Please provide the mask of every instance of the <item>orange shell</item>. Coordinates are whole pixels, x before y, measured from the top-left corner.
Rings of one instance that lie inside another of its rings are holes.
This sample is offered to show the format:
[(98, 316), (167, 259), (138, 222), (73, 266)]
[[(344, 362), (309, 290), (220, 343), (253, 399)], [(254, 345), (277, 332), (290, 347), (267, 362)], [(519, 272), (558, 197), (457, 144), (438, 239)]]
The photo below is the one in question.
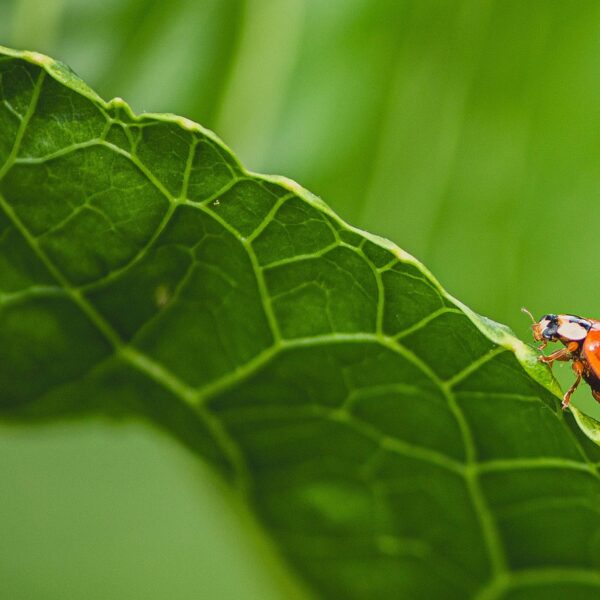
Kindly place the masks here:
[(600, 328), (594, 327), (589, 332), (583, 344), (583, 353), (595, 378), (600, 379)]

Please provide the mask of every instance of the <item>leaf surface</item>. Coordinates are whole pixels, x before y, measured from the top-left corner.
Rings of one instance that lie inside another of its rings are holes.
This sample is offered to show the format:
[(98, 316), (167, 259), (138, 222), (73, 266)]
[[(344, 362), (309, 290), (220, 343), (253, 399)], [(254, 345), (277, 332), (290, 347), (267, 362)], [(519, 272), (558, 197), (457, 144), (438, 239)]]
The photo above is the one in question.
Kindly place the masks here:
[[(505, 328), (473, 313), (446, 293), (421, 264), (389, 242), (347, 226), (319, 199), (288, 179), (249, 174), (214, 134), (183, 118), (169, 115), (134, 115), (123, 100), (103, 101), (62, 65), (42, 55), (2, 50), (0, 65), (0, 408), (5, 419), (32, 419), (98, 411), (144, 415), (170, 431), (216, 469), (246, 501), (296, 574), (321, 598), (501, 598), (597, 597), (600, 580), (599, 450), (559, 408), (553, 381), (531, 350)], [(595, 425), (578, 417), (593, 438)]]

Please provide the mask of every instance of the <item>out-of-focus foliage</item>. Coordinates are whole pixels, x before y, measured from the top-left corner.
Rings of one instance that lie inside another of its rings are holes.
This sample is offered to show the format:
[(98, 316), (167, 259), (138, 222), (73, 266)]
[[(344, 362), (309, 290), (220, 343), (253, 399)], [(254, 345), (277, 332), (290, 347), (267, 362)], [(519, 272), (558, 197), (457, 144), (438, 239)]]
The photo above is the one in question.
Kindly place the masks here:
[[(528, 333), (518, 309), (523, 303), (536, 313), (565, 311), (600, 317), (600, 293), (595, 264), (600, 181), (600, 103), (600, 6), (591, 0), (579, 2), (575, 11), (560, 3), (474, 0), (460, 2), (360, 0), (239, 0), (176, 1), (0, 0), (0, 43), (48, 52), (70, 64), (104, 96), (123, 95), (138, 110), (171, 110), (189, 116), (216, 130), (252, 168), (290, 175), (320, 195), (351, 222), (391, 238), (423, 260), (437, 274), (448, 289), (478, 311), (510, 323), (524, 336)], [(586, 401), (589, 394), (583, 387), (576, 398)]]

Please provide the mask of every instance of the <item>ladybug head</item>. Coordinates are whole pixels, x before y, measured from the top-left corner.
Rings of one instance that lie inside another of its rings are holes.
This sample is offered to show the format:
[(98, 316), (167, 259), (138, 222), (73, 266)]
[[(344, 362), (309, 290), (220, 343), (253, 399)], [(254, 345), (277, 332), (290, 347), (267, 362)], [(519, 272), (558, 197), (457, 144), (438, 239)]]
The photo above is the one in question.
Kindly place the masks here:
[(590, 321), (574, 315), (556, 314), (547, 314), (541, 317), (537, 322), (528, 310), (524, 309), (522, 311), (530, 316), (533, 322), (532, 326), (533, 336), (535, 341), (542, 341), (544, 347), (547, 342), (553, 342), (560, 341), (564, 343), (572, 341), (580, 341), (585, 338), (592, 325)]
[(540, 320), (532, 325), (533, 334), (536, 341), (540, 341), (544, 340), (551, 341), (558, 341), (561, 337), (558, 332), (559, 326), (559, 316), (555, 314), (547, 314), (542, 316)]
[(538, 322), (533, 316), (531, 312), (525, 308), (520, 309), (531, 318), (533, 335), (535, 341), (543, 341), (546, 343), (549, 341), (555, 341), (558, 337), (558, 315), (552, 314), (545, 314)]

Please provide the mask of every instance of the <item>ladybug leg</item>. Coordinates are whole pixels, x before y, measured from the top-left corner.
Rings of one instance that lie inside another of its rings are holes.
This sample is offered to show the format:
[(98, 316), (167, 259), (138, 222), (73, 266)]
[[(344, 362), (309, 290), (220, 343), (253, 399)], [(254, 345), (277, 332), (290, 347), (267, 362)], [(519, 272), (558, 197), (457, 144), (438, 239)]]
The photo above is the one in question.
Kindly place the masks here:
[(567, 391), (564, 396), (562, 404), (562, 409), (565, 410), (569, 405), (572, 394), (574, 393), (581, 381), (584, 370), (584, 365), (582, 361), (578, 360), (573, 362), (572, 367), (577, 376), (575, 381)]
[(592, 392), (592, 394), (595, 400), (600, 403), (600, 391), (595, 390), (591, 390)]
[(579, 347), (579, 344), (576, 342), (569, 342), (566, 347), (558, 350), (554, 352), (547, 356), (541, 354), (538, 358), (539, 361), (552, 366), (552, 363), (556, 361), (568, 361), (573, 358), (572, 353), (576, 351)]
[(540, 355), (538, 360), (547, 364), (550, 364), (556, 360), (561, 361), (566, 361), (570, 360), (570, 352), (567, 348), (563, 348), (554, 352), (549, 355)]
[(554, 352), (549, 355), (540, 355), (538, 358), (539, 361), (549, 365), (550, 367), (556, 361), (569, 361), (571, 358), (571, 352), (567, 348), (563, 348)]

